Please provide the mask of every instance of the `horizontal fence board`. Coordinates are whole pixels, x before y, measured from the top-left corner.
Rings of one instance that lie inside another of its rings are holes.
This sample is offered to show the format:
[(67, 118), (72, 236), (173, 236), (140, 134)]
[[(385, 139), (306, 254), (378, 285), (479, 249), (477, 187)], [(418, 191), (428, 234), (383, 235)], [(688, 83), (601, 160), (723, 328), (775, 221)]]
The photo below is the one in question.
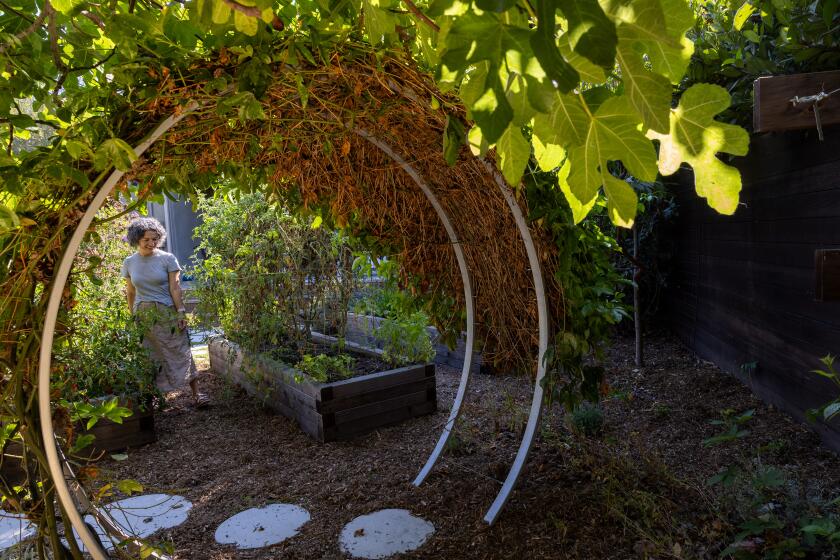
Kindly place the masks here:
[(403, 367), (346, 380), (331, 383), (325, 389), (322, 395), (322, 401), (344, 399), (356, 395), (386, 389), (394, 386), (421, 380), (434, 376), (434, 364), (421, 364)]
[(369, 432), (380, 427), (385, 427), (396, 424), (415, 417), (432, 413), (436, 411), (436, 403), (429, 401), (414, 405), (389, 410), (375, 416), (370, 416), (338, 425), (325, 428), (325, 439), (336, 440), (346, 440), (361, 434)]

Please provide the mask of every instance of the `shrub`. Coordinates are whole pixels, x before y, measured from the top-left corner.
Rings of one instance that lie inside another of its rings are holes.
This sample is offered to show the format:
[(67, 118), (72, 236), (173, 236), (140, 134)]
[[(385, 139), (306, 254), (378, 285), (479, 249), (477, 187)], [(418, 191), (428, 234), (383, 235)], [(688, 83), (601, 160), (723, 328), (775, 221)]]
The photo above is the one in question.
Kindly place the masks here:
[(346, 237), (339, 232), (318, 227), (292, 215), (281, 206), (271, 203), (262, 193), (242, 195), (233, 203), (224, 198), (202, 199), (199, 206), (203, 219), (195, 234), (200, 241), (196, 255), (205, 259), (195, 268), (196, 294), (199, 300), (198, 314), (206, 322), (218, 322), (227, 336), (248, 350), (260, 352), (287, 346), (293, 356), (309, 347), (312, 328), (331, 331), (343, 338), (346, 325), (346, 313), (355, 283), (352, 271), (352, 255)]
[(129, 218), (121, 214), (124, 208), (120, 204), (115, 203), (104, 208), (98, 215), (99, 225), (88, 233), (75, 262), (71, 283), (71, 310), (68, 315), (69, 336), (62, 338), (55, 350), (56, 364), (64, 370), (62, 392), (67, 401), (86, 401), (112, 395), (142, 404), (158, 393), (155, 384), (156, 366), (142, 345), (143, 335), (141, 327), (135, 323), (127, 306), (123, 280), (120, 275), (122, 260), (134, 251), (122, 238)]
[(418, 311), (406, 316), (384, 319), (374, 333), (374, 336), (381, 345), (383, 350), (383, 359), (387, 362), (394, 365), (400, 365), (429, 362), (435, 358), (435, 351), (427, 331), (428, 319), (424, 313)]
[(593, 437), (599, 435), (603, 428), (605, 420), (603, 412), (600, 406), (587, 402), (583, 402), (571, 412), (570, 418), (572, 427), (575, 432), (589, 437)]

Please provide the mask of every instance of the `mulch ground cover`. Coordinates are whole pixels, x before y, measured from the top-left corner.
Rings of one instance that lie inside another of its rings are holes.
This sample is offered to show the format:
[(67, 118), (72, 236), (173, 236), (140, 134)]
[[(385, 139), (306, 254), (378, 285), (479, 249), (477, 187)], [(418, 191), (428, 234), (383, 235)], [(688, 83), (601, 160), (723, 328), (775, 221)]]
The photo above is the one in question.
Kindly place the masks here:
[[(717, 558), (736, 533), (733, 514), (723, 509), (727, 493), (707, 486), (706, 480), (740, 457), (754, 457), (758, 448), (762, 464), (773, 464), (791, 478), (787, 488), (816, 500), (840, 497), (840, 461), (806, 428), (756, 399), (736, 380), (693, 355), (668, 335), (659, 335), (647, 341), (645, 368), (634, 368), (632, 341), (618, 340), (607, 354), (610, 395), (604, 402), (605, 428), (594, 439), (574, 433), (558, 404), (546, 408), (540, 433), (518, 487), (497, 523), (489, 528), (481, 519), (497, 493), (516, 452), (533, 391), (529, 380), (518, 377), (475, 375), (462, 420), (443, 460), (424, 485), (416, 489), (411, 483), (433, 447), (453, 401), (460, 371), (440, 366), (437, 372), (439, 412), (345, 442), (319, 444), (308, 438), (290, 420), (266, 411), (241, 391), (210, 374), (202, 387), (214, 400), (210, 409), (195, 409), (185, 394), (171, 396), (171, 408), (157, 415), (159, 441), (129, 452), (126, 461), (103, 460), (100, 465), (117, 477), (140, 480), (146, 490), (178, 493), (194, 503), (186, 523), (156, 536), (172, 543), (177, 559), (345, 559), (337, 543), (342, 527), (355, 517), (385, 508), (404, 508), (433, 523), (437, 531), (421, 549), (400, 557), (447, 559), (555, 558), (608, 559), (641, 558)], [(274, 547), (241, 551), (215, 543), (214, 531), (223, 521), (242, 510), (277, 502), (298, 504), (313, 516), (298, 535)], [(703, 447), (702, 441), (722, 431), (710, 423), (724, 409), (755, 410), (747, 435), (720, 447)]]

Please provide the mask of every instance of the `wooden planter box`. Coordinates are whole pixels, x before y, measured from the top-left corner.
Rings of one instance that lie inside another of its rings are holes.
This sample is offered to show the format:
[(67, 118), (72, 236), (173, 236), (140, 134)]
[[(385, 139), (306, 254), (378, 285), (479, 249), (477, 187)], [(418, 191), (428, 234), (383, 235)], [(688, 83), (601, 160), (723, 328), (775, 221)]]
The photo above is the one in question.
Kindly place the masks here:
[[(248, 394), (258, 399), (267, 407), (297, 421), (303, 431), (320, 442), (346, 440), (372, 430), (436, 411), (435, 364), (418, 364), (356, 377), (351, 379), (328, 383), (316, 383), (300, 371), (265, 357), (246, 354), (234, 343), (222, 337), (216, 337), (207, 342), (212, 370), (245, 389)], [(345, 348), (354, 352), (378, 356), (378, 351), (346, 342)]]
[(89, 430), (85, 430), (82, 425), (78, 427), (80, 434), (91, 434), (95, 436), (93, 443), (81, 451), (85, 455), (95, 457), (104, 453), (110, 453), (136, 447), (157, 441), (154, 419), (154, 413), (151, 403), (147, 404), (144, 410), (140, 410), (131, 403), (120, 403), (133, 410), (133, 415), (123, 419), (122, 425), (106, 419), (101, 419)]

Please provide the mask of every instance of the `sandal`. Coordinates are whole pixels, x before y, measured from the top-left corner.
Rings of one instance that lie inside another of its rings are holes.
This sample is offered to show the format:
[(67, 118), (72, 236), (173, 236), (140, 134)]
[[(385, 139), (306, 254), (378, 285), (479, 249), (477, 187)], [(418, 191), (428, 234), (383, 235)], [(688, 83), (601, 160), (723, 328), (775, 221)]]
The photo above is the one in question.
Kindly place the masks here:
[(197, 408), (205, 408), (210, 406), (211, 402), (209, 396), (203, 393), (198, 393), (195, 397), (195, 404)]

